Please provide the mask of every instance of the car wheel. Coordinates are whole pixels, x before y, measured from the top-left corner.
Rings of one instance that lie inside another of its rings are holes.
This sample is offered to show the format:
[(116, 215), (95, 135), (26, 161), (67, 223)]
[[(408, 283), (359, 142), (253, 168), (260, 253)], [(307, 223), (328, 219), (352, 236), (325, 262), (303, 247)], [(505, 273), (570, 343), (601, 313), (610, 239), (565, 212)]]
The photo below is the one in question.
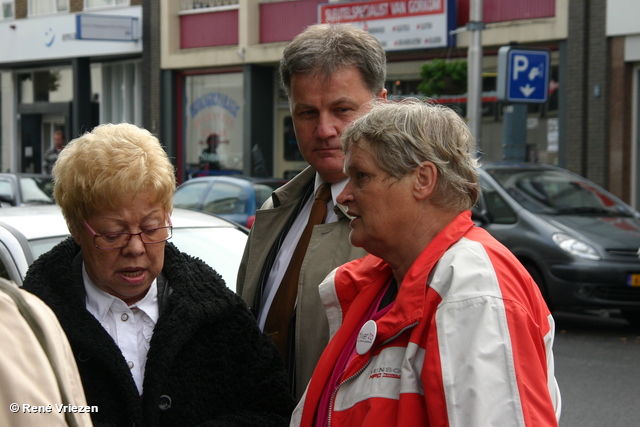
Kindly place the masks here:
[(640, 311), (630, 310), (622, 310), (621, 313), (623, 318), (629, 322), (632, 326), (636, 327), (640, 327)]
[(550, 311), (554, 311), (552, 305), (544, 278), (536, 266), (530, 263), (523, 263), (523, 265), (538, 286), (545, 301)]

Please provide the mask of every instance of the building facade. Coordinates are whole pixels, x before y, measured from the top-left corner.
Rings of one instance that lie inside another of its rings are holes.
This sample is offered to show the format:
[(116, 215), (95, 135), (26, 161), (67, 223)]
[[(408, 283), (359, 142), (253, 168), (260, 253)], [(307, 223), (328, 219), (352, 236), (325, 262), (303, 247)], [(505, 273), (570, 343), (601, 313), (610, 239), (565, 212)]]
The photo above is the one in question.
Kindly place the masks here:
[[(207, 136), (214, 134), (219, 136), (218, 150), (225, 169), (216, 173), (266, 174), (283, 177), (294, 174), (305, 166), (296, 146), (287, 100), (277, 81), (277, 66), (285, 46), (308, 25), (320, 22), (319, 10), (330, 5), (354, 7), (383, 4), (403, 2), (328, 2), (324, 0), (183, 0), (179, 2), (161, 0), (161, 65), (165, 89), (171, 88), (171, 104), (163, 109), (163, 117), (175, 117), (174, 126), (169, 126), (167, 138), (174, 142), (180, 181), (199, 173), (199, 155), (206, 147)], [(550, 50), (552, 59), (552, 97), (545, 105), (531, 106), (527, 123), (528, 148), (533, 159), (561, 165), (559, 110), (561, 91), (560, 73), (561, 55), (567, 43), (569, 0), (542, 0), (538, 2), (494, 0), (484, 0), (483, 63), (483, 116), (481, 148), (484, 161), (500, 160), (502, 156), (502, 125), (504, 104), (497, 101), (495, 91), (498, 48), (511, 43)], [(391, 97), (422, 96), (416, 89), (421, 80), (419, 67), (437, 57), (450, 61), (466, 60), (470, 34), (460, 30), (446, 46), (424, 47), (386, 47), (389, 62), (387, 88)], [(407, 1), (405, 7), (444, 7), (454, 24), (453, 29), (465, 27), (469, 20), (470, 0), (448, 1)], [(454, 105), (463, 114), (466, 107), (466, 94), (438, 97), (441, 102)], [(364, 26), (356, 18), (354, 24)], [(409, 25), (397, 25), (398, 30)]]
[[(606, 138), (609, 146), (606, 152), (606, 174), (608, 187), (617, 195), (629, 202), (637, 209), (640, 207), (640, 55), (640, 22), (635, 18), (640, 12), (640, 2), (630, 2), (623, 0), (606, 0), (606, 10), (602, 32), (606, 33), (606, 50), (602, 56), (596, 59), (606, 63), (607, 100), (606, 109)], [(591, 87), (592, 92), (596, 89)]]
[(53, 133), (58, 130), (64, 131), (68, 141), (89, 130), (99, 123), (125, 121), (142, 125), (143, 96), (142, 89), (142, 6), (139, 0), (2, 0), (2, 14), (0, 18), (0, 112), (1, 167), (3, 171), (41, 173), (44, 152), (52, 146)]
[[(307, 26), (320, 21), (319, 9), (332, 5), (353, 7), (390, 1), (262, 0), (1, 0), (0, 43), (0, 163), (3, 171), (40, 172), (42, 153), (50, 146), (54, 130), (64, 129), (69, 140), (98, 123), (126, 121), (141, 125), (158, 134), (177, 167), (179, 182), (198, 174), (242, 173), (249, 175), (291, 176), (306, 166), (296, 146), (287, 99), (277, 80), (277, 69), (284, 47)], [(640, 66), (640, 29), (633, 19), (640, 6), (624, 0), (483, 0), (482, 63), (483, 74), (481, 152), (483, 161), (501, 160), (504, 156), (504, 118), (511, 106), (496, 99), (498, 50), (505, 45), (547, 49), (551, 54), (551, 81), (547, 103), (529, 105), (526, 123), (526, 159), (563, 166), (600, 184), (637, 208), (640, 203), (638, 114)], [(422, 65), (438, 58), (448, 61), (466, 60), (471, 37), (467, 30), (471, 0), (399, 0), (394, 3), (445, 7), (457, 30), (447, 46), (388, 48), (388, 91), (391, 97), (422, 96), (417, 90)], [(78, 16), (119, 16), (137, 24), (136, 33), (127, 41), (78, 39)], [(202, 171), (201, 157), (215, 139), (215, 154), (223, 167), (217, 171)], [(437, 96), (438, 101), (452, 105), (465, 115), (466, 93)]]

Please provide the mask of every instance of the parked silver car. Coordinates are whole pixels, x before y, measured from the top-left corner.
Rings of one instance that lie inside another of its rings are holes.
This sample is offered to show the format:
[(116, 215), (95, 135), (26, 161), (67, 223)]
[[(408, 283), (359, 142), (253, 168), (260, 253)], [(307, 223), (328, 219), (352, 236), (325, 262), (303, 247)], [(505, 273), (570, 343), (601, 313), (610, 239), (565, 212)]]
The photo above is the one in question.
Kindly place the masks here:
[[(42, 254), (46, 252), (62, 240), (69, 236), (69, 232), (58, 205), (48, 205), (46, 206), (16, 207), (0, 209), (0, 276), (15, 281), (20, 286), (30, 264)], [(228, 287), (235, 291), (236, 278), (239, 265), (247, 238), (247, 231), (236, 224), (208, 214), (178, 208), (172, 213), (173, 235), (170, 241), (176, 245), (180, 250), (203, 260), (216, 270), (225, 280)]]
[(594, 183), (564, 169), (542, 164), (515, 164), (497, 163), (484, 165), (479, 169), (483, 195), (473, 211), (474, 220), (514, 253), (527, 269), (538, 284), (550, 308), (575, 310), (596, 309), (619, 309), (623, 316), (633, 323), (640, 324), (640, 213)]
[(52, 194), (53, 190), (53, 178), (48, 175), (21, 173), (0, 173), (0, 207), (20, 206), (24, 206), (46, 204), (55, 204)]

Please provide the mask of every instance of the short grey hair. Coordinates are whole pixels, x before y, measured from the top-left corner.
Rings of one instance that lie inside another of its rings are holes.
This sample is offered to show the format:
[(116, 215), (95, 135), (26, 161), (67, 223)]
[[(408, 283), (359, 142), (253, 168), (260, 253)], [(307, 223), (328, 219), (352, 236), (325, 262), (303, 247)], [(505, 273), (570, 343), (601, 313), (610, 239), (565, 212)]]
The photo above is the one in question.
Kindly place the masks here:
[(290, 96), (291, 82), (292, 76), (296, 74), (304, 74), (329, 78), (338, 70), (346, 68), (354, 67), (360, 72), (364, 86), (371, 92), (374, 97), (384, 88), (386, 77), (386, 54), (378, 40), (367, 32), (359, 29), (350, 24), (319, 24), (310, 26), (303, 32), (297, 36), (293, 40), (284, 50), (279, 69), (280, 80), (288, 96)]
[(436, 167), (438, 176), (435, 190), (431, 200), (435, 205), (445, 209), (460, 211), (473, 208), (479, 196), (477, 149), (472, 135), (465, 121), (453, 110), (444, 106), (412, 98), (397, 102), (373, 101), (369, 112), (355, 121), (342, 134), (342, 146), (346, 155), (353, 144), (368, 150), (382, 169), (397, 179), (401, 179), (425, 161), (432, 162)]

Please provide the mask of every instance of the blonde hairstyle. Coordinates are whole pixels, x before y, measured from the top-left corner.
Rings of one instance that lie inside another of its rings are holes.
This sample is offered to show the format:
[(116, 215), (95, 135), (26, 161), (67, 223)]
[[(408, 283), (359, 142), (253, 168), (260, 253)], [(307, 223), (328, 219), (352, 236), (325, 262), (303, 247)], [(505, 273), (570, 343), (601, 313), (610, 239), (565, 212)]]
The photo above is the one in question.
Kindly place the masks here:
[(151, 189), (156, 195), (155, 203), (160, 203), (167, 213), (171, 213), (173, 206), (172, 201), (176, 186), (174, 168), (156, 137), (146, 130), (131, 124), (103, 124), (69, 143), (60, 153), (53, 169), (54, 183), (54, 197), (61, 210), (72, 233), (80, 229), (84, 221), (100, 210), (120, 207), (130, 197)]
[(308, 27), (305, 31), (295, 37), (291, 43), (285, 48), (279, 67), (280, 80), (288, 96), (290, 95), (291, 79), (294, 74), (304, 74), (329, 78), (338, 70), (346, 68), (354, 67), (359, 71), (364, 85), (375, 97), (384, 87), (386, 76), (386, 55), (384, 50), (377, 39), (367, 32), (359, 29), (350, 24), (317, 24)]
[(414, 99), (407, 99), (400, 102), (373, 101), (369, 112), (355, 121), (342, 134), (342, 144), (344, 152), (348, 154), (350, 147), (356, 145), (369, 151), (383, 170), (399, 180), (426, 160), (431, 162), (437, 167), (437, 184), (431, 200), (438, 207), (460, 211), (469, 209), (475, 205), (479, 195), (477, 167), (477, 148), (468, 126), (460, 116), (448, 107)]

